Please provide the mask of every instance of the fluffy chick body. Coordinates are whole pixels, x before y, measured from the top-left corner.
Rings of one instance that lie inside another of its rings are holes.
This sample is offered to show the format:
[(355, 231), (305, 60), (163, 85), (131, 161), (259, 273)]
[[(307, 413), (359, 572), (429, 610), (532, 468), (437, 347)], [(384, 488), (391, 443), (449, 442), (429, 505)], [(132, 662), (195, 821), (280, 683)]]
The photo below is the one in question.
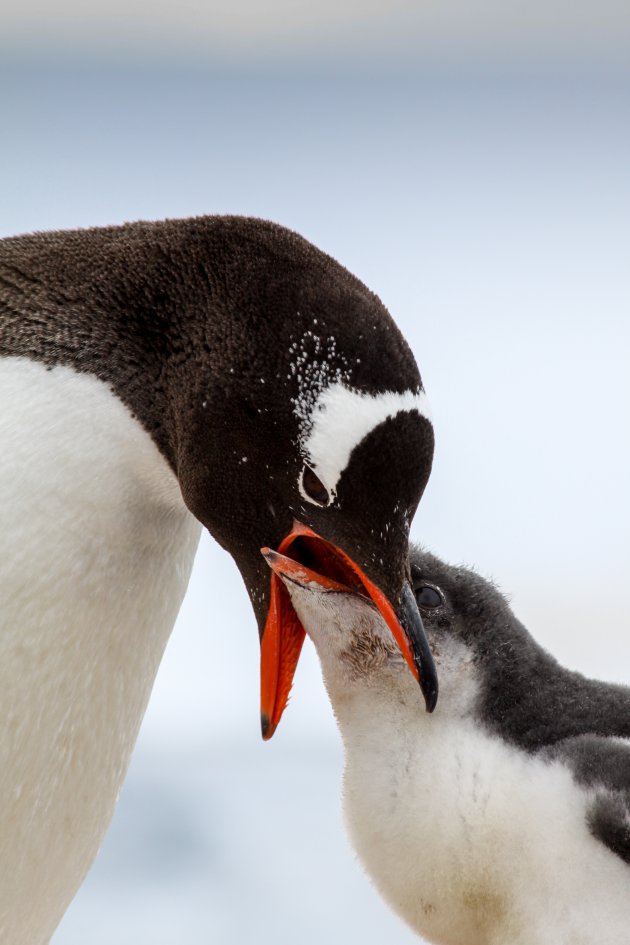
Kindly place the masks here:
[(415, 588), (432, 587), (441, 595), (441, 606), (422, 610), (442, 689), (435, 713), (427, 715), (416, 685), (388, 630), (375, 609), (356, 595), (328, 594), (328, 607), (316, 606), (317, 590), (288, 586), (303, 625), (315, 643), (345, 747), (344, 807), (350, 838), (366, 870), (389, 905), (419, 934), (440, 945), (626, 945), (630, 939), (630, 720), (630, 689), (590, 681), (561, 667), (535, 643), (494, 587), (472, 572), (448, 567), (433, 556), (416, 551), (411, 557)]

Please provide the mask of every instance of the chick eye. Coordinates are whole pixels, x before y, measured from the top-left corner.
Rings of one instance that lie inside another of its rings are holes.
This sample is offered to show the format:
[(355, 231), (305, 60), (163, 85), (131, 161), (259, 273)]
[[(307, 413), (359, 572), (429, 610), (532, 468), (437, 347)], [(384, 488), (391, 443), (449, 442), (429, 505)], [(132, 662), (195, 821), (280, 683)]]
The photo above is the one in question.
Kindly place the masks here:
[(326, 488), (311, 467), (305, 465), (302, 472), (301, 484), (303, 495), (308, 499), (321, 506), (327, 506), (330, 501), (330, 496)]
[(415, 589), (416, 602), (420, 608), (431, 609), (435, 609), (443, 605), (444, 601), (442, 594), (434, 587), (424, 583)]

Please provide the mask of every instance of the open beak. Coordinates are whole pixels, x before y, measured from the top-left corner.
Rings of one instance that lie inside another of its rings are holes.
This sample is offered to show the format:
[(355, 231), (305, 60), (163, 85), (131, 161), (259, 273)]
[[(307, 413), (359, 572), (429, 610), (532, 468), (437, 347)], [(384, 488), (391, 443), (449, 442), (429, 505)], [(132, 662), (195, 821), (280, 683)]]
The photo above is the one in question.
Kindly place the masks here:
[(264, 740), (271, 738), (285, 709), (304, 638), (305, 632), (293, 607), (283, 579), (308, 587), (313, 585), (319, 591), (355, 593), (373, 601), (391, 631), (424, 695), (427, 711), (431, 712), (435, 708), (438, 693), (437, 674), (422, 622), (411, 587), (405, 581), (397, 613), (385, 595), (347, 554), (306, 526), (296, 522), (293, 529), (281, 542), (277, 551), (262, 547), (261, 552), (272, 570), (270, 604), (261, 645), (261, 726)]

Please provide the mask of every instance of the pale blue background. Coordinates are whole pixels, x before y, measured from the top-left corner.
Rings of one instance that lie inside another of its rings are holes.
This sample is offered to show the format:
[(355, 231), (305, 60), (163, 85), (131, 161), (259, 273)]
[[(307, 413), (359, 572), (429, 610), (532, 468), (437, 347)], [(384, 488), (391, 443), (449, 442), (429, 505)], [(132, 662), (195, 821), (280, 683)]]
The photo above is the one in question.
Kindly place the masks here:
[[(569, 666), (630, 683), (628, 663), (630, 316), (630, 79), (618, 50), (629, 27), (623, 7), (607, 1), (593, 21), (545, 17), (538, 4), (520, 32), (516, 20), (417, 22), (400, 2), (388, 20), (373, 2), (362, 19), (355, 4), (334, 33), (292, 20), (288, 4), (277, 5), (288, 29), (274, 32), (260, 17), (240, 28), (237, 21), (189, 3), (175, 16), (167, 5), (141, 3), (100, 8), (95, 26), (86, 11), (55, 20), (33, 1), (8, 6), (0, 58), (0, 233), (218, 212), (257, 214), (293, 227), (347, 265), (384, 299), (416, 352), (435, 414), (437, 445), (434, 472), (412, 533), (452, 561), (472, 563), (498, 580), (531, 630)], [(244, 588), (231, 561), (206, 537), (200, 550), (189, 592), (165, 658), (114, 823), (94, 868), (54, 939), (54, 945), (122, 945), (182, 943), (410, 943), (417, 940), (380, 904), (346, 846), (339, 812), (340, 746), (313, 655), (307, 646), (290, 707), (272, 744), (262, 745), (258, 729), (258, 657), (255, 625)]]

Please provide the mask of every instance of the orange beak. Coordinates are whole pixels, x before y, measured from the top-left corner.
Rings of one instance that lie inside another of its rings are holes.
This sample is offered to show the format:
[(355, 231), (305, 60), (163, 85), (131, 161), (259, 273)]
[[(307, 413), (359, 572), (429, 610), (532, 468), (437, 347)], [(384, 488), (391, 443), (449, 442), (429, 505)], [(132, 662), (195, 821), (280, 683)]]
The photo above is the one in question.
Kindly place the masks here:
[[(421, 678), (420, 661), (410, 642), (409, 630), (405, 630), (386, 596), (347, 554), (306, 526), (296, 522), (293, 529), (283, 540), (276, 551), (266, 548), (260, 549), (272, 569), (270, 603), (261, 645), (261, 723), (263, 739), (267, 740), (272, 737), (286, 706), (305, 635), (304, 630), (293, 607), (282, 576), (303, 585), (314, 584), (320, 589), (359, 594), (373, 601), (391, 631), (415, 678), (422, 685), (429, 712), (434, 707), (437, 696), (437, 680), (428, 645), (422, 647), (422, 665), (427, 667), (429, 682)], [(294, 556), (288, 556), (289, 549), (293, 548)], [(416, 607), (416, 615), (424, 634)], [(428, 696), (429, 688), (434, 695)]]

